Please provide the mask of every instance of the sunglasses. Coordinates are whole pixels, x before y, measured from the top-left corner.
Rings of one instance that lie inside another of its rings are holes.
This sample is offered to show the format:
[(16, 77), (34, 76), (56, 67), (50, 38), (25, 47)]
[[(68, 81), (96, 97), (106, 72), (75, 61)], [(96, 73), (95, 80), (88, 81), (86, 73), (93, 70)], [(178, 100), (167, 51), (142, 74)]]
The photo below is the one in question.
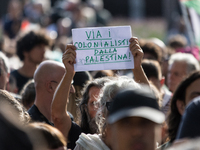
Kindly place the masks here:
[(106, 102), (106, 107), (109, 112), (111, 109), (112, 102)]

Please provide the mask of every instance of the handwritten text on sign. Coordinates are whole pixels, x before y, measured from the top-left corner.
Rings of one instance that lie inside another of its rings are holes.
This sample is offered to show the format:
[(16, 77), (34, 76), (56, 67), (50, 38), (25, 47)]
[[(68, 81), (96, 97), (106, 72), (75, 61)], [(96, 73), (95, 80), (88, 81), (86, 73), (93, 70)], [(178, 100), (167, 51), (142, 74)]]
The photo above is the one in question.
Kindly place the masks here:
[(77, 50), (77, 58), (75, 66), (75, 71), (79, 71), (100, 70), (105, 70), (112, 69), (110, 70), (119, 69), (130, 69), (134, 67), (132, 54), (131, 53), (129, 49), (129, 40), (131, 37), (131, 30), (130, 26), (122, 26), (118, 27), (110, 27), (90, 28), (86, 28), (72, 29), (73, 43), (76, 46)]

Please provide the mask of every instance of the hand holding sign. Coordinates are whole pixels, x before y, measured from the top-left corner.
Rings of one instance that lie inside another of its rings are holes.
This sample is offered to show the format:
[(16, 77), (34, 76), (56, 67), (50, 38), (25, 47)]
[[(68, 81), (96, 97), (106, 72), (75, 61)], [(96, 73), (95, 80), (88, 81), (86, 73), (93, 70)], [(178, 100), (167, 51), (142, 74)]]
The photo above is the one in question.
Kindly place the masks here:
[(132, 37), (129, 41), (130, 43), (129, 48), (130, 46), (130, 50), (134, 58), (134, 68), (136, 69), (141, 67), (142, 60), (144, 53), (143, 55), (143, 51), (139, 45), (138, 39), (136, 37)]
[(74, 76), (75, 72), (74, 69), (74, 65), (76, 62), (76, 50), (75, 52), (76, 48), (74, 45), (70, 44), (68, 44), (66, 48), (66, 50), (63, 54), (62, 58), (63, 64), (64, 64), (67, 71), (67, 73), (72, 73)]

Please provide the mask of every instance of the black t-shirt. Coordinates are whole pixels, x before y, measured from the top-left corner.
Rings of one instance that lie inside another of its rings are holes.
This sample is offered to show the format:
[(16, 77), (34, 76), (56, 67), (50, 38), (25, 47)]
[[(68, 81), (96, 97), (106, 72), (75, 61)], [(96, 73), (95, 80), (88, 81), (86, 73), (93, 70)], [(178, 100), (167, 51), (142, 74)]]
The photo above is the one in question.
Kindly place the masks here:
[[(80, 133), (81, 135), (81, 129), (73, 120), (71, 126), (68, 136), (68, 139), (69, 143), (67, 144), (67, 148), (70, 149), (74, 149), (76, 145), (76, 143), (74, 143), (78, 140)], [(43, 122), (48, 124), (54, 126), (54, 124), (52, 122), (48, 121), (48, 119), (40, 112), (35, 104), (28, 110), (28, 112), (33, 122), (34, 121)]]
[(22, 75), (16, 70), (15, 70), (11, 72), (11, 76), (13, 76), (16, 80), (17, 85), (18, 89), (18, 93), (22, 90), (23, 86), (31, 79), (33, 78), (29, 78)]

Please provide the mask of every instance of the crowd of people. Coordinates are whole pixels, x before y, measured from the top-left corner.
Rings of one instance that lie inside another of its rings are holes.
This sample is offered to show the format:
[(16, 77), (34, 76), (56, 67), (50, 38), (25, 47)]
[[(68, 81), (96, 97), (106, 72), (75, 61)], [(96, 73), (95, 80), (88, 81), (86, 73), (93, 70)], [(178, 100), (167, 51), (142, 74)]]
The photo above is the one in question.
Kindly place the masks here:
[(129, 41), (129, 48), (134, 61), (134, 68), (121, 70), (103, 70), (75, 72), (74, 65), (76, 61), (76, 49), (71, 38), (71, 28), (94, 26), (106, 26), (111, 16), (109, 12), (103, 8), (103, 0), (89, 0), (84, 2), (77, 0), (51, 0), (35, 1), (23, 0), (10, 0), (7, 14), (1, 19), (2, 31), (2, 37), (0, 45), (0, 149), (41, 150), (110, 150), (163, 150), (200, 148), (197, 144), (200, 136), (199, 120), (200, 94), (200, 77), (199, 48), (188, 46), (186, 38), (182, 35), (176, 35), (169, 39), (166, 43), (154, 37), (148, 39), (131, 37)]

